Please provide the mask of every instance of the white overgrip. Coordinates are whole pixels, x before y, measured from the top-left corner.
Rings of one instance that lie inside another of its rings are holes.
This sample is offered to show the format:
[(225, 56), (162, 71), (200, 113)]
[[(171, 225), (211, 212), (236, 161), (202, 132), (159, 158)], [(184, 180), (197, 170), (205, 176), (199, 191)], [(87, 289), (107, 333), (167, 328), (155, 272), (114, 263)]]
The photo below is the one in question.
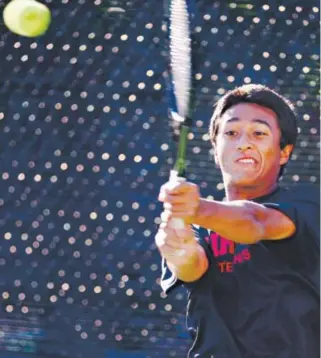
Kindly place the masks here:
[[(187, 226), (186, 225), (183, 219), (179, 218), (172, 218), (169, 223), (169, 226), (174, 229), (183, 229)], [(182, 177), (178, 177), (178, 175), (176, 171), (175, 170), (171, 170), (170, 174), (170, 178), (169, 181), (174, 183), (178, 182), (182, 182), (186, 181), (186, 179)]]

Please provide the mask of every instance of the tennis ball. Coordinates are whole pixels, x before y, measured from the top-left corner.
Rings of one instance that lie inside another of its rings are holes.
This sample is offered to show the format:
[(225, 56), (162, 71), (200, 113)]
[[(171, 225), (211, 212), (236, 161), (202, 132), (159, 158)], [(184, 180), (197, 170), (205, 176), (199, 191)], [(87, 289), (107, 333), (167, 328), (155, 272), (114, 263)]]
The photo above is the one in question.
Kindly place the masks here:
[(27, 37), (36, 37), (41, 35), (45, 33), (49, 26), (51, 21), (51, 15), (50, 11), (47, 6), (38, 2), (35, 0), (13, 0), (4, 8), (3, 15), (3, 19), (5, 24), (9, 30), (16, 34)]

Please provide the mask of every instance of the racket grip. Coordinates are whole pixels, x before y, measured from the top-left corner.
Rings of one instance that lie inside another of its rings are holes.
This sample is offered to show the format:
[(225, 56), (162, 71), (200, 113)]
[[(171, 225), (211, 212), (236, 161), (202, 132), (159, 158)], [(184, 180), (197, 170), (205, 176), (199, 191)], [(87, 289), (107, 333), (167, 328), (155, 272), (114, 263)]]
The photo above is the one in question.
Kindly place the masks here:
[[(170, 220), (169, 224), (171, 228), (176, 229), (183, 229), (187, 226), (186, 225), (183, 219), (179, 218), (174, 218)], [(170, 178), (169, 181), (172, 182), (178, 182), (176, 181), (182, 182), (186, 181), (186, 179), (182, 177), (179, 177), (177, 172), (175, 170), (171, 170), (170, 174)]]
[(186, 225), (185, 224), (184, 220), (179, 218), (174, 218), (170, 220), (169, 224), (172, 229), (184, 229)]

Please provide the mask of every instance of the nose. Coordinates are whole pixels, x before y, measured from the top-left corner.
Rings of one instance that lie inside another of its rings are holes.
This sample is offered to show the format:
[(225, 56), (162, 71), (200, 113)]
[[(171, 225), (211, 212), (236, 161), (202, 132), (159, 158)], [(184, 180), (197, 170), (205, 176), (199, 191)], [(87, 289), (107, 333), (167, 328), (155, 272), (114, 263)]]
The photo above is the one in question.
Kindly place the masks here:
[(238, 144), (237, 149), (240, 151), (244, 151), (248, 150), (253, 149), (253, 145), (249, 139), (247, 135), (242, 135), (244, 136), (241, 136), (239, 141)]

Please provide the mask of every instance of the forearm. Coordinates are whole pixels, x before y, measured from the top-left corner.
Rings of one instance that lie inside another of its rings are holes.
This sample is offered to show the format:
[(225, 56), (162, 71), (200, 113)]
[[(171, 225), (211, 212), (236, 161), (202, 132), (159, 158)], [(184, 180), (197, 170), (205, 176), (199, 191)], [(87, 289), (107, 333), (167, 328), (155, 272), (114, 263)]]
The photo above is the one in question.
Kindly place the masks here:
[(208, 267), (208, 260), (205, 252), (203, 248), (199, 245), (195, 245), (192, 250), (189, 254), (185, 255), (180, 259), (173, 257), (166, 260), (168, 268), (170, 269), (177, 278), (184, 282), (191, 282), (195, 281), (201, 277), (206, 271)]
[(247, 201), (220, 202), (201, 199), (201, 201), (193, 223), (202, 227), (209, 229), (230, 240), (240, 243), (254, 243), (263, 238), (263, 229), (259, 219), (264, 207), (259, 204)]

